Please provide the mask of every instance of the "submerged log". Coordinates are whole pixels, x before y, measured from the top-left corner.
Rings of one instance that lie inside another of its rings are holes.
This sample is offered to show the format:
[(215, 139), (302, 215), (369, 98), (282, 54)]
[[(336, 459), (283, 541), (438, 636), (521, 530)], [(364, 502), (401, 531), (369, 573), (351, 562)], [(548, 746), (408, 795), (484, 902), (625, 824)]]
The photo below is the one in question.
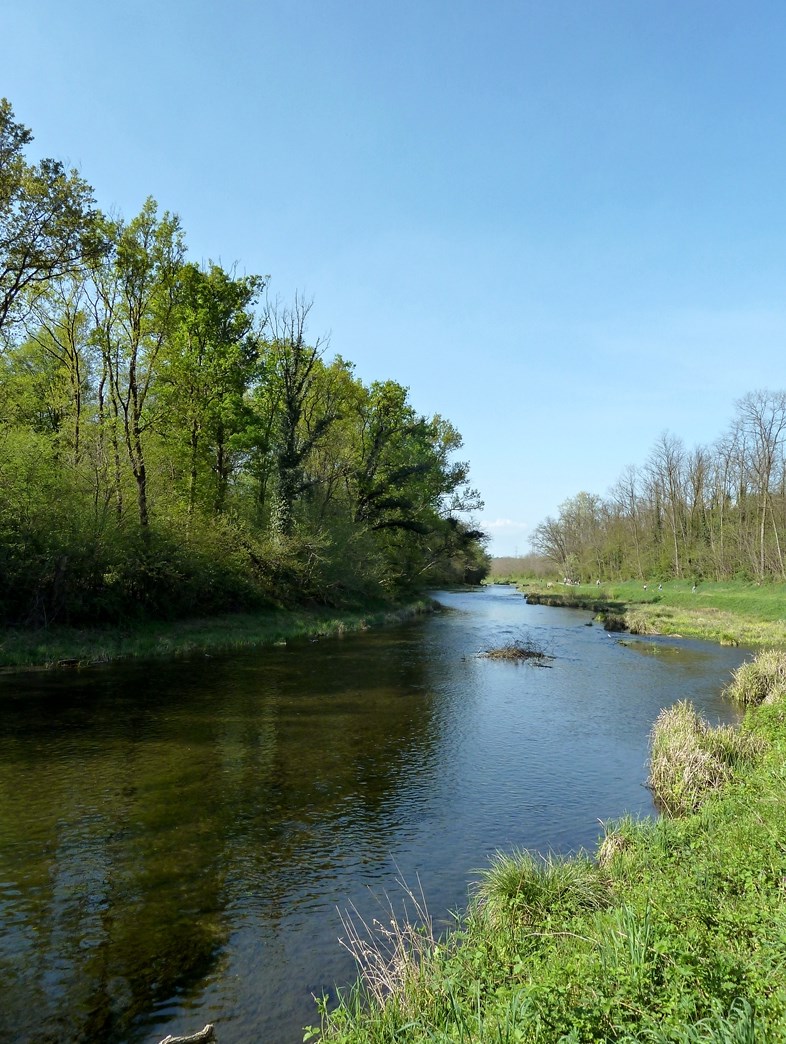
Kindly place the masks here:
[(214, 1039), (214, 1028), (213, 1024), (206, 1024), (202, 1030), (189, 1035), (185, 1035), (175, 1036), (169, 1035), (162, 1040), (159, 1044), (200, 1044)]

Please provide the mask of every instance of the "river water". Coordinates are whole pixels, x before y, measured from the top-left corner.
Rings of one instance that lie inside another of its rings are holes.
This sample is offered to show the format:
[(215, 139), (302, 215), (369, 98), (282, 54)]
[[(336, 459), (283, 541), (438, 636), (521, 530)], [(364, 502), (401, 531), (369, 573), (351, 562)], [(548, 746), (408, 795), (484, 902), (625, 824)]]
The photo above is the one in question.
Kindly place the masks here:
[[(215, 1022), (219, 1044), (295, 1044), (317, 1016), (313, 997), (354, 979), (353, 958), (340, 946), (341, 912), (354, 905), (367, 920), (381, 914), (386, 895), (399, 905), (399, 878), (422, 891), (437, 923), (465, 905), (470, 883), (495, 851), (518, 847), (563, 853), (595, 845), (604, 819), (654, 813), (645, 781), (648, 733), (660, 708), (687, 697), (712, 721), (734, 719), (720, 691), (745, 653), (698, 642), (609, 636), (583, 611), (530, 606), (510, 587), (439, 595), (448, 611), (389, 630), (246, 653), (0, 678), (0, 1037), (19, 1042), (153, 1042)], [(552, 656), (546, 667), (482, 659), (477, 653), (523, 636)]]

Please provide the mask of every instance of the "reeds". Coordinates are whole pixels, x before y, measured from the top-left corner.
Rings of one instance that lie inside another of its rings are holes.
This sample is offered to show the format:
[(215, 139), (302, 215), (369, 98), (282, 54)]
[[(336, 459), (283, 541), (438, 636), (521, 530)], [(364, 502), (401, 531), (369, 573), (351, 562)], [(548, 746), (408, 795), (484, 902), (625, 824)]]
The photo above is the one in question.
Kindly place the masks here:
[(398, 883), (404, 893), (400, 913), (396, 910), (393, 901), (387, 896), (382, 907), (383, 915), (368, 922), (353, 905), (346, 911), (339, 911), (344, 933), (341, 944), (353, 956), (358, 969), (364, 1002), (381, 1011), (392, 997), (401, 1005), (412, 992), (424, 960), (437, 946), (433, 924), (419, 879), (415, 890), (400, 877)]

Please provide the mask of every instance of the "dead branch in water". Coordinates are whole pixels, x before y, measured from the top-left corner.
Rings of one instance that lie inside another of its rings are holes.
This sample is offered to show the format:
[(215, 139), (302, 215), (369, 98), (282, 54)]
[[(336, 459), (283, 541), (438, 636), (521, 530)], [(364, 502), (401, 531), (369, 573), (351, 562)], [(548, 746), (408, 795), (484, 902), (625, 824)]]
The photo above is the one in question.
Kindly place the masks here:
[(527, 636), (520, 636), (501, 646), (478, 653), (480, 657), (484, 658), (514, 662), (533, 661), (535, 666), (547, 666), (546, 661), (554, 658), (535, 646)]
[(159, 1044), (200, 1044), (214, 1039), (214, 1028), (213, 1024), (206, 1024), (202, 1030), (189, 1035), (185, 1035), (175, 1036), (169, 1035), (162, 1040)]

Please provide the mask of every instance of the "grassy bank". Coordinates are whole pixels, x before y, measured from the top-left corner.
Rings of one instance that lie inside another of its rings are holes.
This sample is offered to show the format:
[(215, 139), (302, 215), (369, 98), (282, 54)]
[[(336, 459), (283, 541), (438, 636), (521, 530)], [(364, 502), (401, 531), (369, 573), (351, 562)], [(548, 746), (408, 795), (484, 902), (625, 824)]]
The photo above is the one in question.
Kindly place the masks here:
[(694, 591), (692, 581), (667, 581), (659, 591), (657, 583), (624, 582), (596, 585), (548, 586), (540, 581), (524, 581), (520, 579), (516, 582), (531, 603), (581, 607), (595, 611), (604, 620), (607, 616), (632, 633), (677, 635), (753, 647), (771, 646), (786, 647), (786, 584), (759, 585), (741, 582), (699, 583)]
[(7, 630), (0, 635), (0, 670), (85, 666), (121, 659), (184, 655), (199, 651), (218, 651), (274, 645), (299, 638), (336, 636), (390, 624), (433, 609), (434, 604), (428, 598), (405, 606), (378, 606), (348, 611), (310, 609), (268, 610), (170, 622), (146, 621), (122, 627), (84, 629), (51, 627), (35, 631)]
[(479, 1044), (616, 1042), (766, 1044), (786, 1039), (786, 708), (782, 680), (786, 664), (783, 654), (763, 670), (773, 685), (761, 685), (762, 670), (741, 674), (733, 694), (741, 703), (767, 701), (749, 710), (738, 733), (712, 729), (687, 707), (658, 721), (654, 730), (651, 785), (667, 810), (688, 809), (687, 814), (609, 825), (597, 852), (568, 860), (537, 857), (525, 852), (498, 856), (480, 878), (467, 911), (446, 938), (435, 937), (419, 900), (420, 929), (411, 920), (392, 918), (381, 934), (355, 938), (364, 980), (345, 994), (333, 1013), (322, 1012), (322, 1037), (338, 1044), (391, 1044), (395, 1041)]

